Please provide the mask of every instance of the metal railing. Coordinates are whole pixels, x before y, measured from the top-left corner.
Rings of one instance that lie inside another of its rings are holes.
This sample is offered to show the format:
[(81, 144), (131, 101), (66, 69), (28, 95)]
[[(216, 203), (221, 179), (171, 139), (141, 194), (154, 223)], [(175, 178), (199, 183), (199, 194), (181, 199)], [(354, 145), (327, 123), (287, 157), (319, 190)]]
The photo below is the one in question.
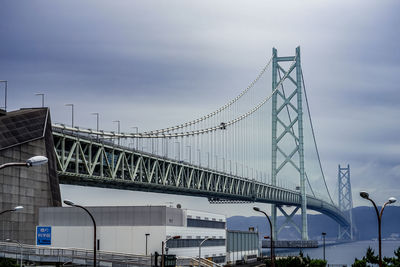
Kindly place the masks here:
[[(26, 261), (39, 262), (64, 263), (69, 262), (77, 264), (93, 264), (93, 250), (66, 248), (40, 247), (31, 245), (5, 242), (0, 242), (0, 257), (12, 258), (19, 259), (22, 255), (22, 259)], [(151, 266), (151, 256), (138, 255), (123, 253), (98, 251), (97, 255), (97, 259), (99, 266), (110, 266), (114, 263), (122, 264), (126, 266)]]

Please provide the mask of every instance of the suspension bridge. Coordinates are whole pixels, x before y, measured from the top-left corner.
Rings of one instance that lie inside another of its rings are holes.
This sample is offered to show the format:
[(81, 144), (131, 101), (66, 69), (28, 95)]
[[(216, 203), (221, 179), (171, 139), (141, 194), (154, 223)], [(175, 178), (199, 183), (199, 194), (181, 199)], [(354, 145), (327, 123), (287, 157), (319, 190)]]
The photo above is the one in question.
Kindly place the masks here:
[[(234, 98), (209, 114), (175, 126), (143, 132), (130, 133), (110, 132), (57, 124), (52, 125), (57, 166), (57, 172), (61, 183), (132, 190), (138, 190), (206, 197), (213, 203), (256, 202), (272, 204), (273, 237), (277, 237), (285, 225), (293, 226), (301, 235), (301, 239), (308, 240), (307, 221), (307, 208), (327, 215), (339, 223), (340, 238), (352, 236), (352, 223), (348, 211), (349, 202), (334, 203), (324, 176), (314, 133), (301, 64), (299, 46), (293, 56), (278, 56), (277, 50), (273, 49), (272, 56), (261, 69), (255, 79)], [(286, 217), (285, 223), (278, 228), (277, 224), (277, 215), (279, 211)], [(301, 212), (301, 226), (296, 225), (292, 220), (294, 215)], [(341, 200), (348, 198), (351, 191), (341, 195)], [(351, 188), (342, 184), (341, 188)]]

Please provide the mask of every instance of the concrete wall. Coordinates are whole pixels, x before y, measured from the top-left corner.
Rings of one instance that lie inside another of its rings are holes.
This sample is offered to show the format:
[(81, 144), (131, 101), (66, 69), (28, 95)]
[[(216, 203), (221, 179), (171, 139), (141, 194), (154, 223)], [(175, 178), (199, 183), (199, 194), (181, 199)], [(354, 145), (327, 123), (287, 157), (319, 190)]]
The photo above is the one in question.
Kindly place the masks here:
[[(184, 226), (185, 217), (183, 211), (184, 210), (160, 206), (105, 206), (103, 207), (86, 207), (93, 216), (96, 221), (97, 226), (166, 226)], [(65, 226), (91, 226), (92, 222), (90, 218), (83, 209), (75, 207), (48, 207), (46, 208), (41, 208), (39, 212), (39, 224), (42, 225)]]
[[(161, 252), (161, 243), (165, 238), (165, 226), (102, 226), (97, 228), (97, 239), (100, 240), (100, 250), (117, 252), (122, 253), (131, 253), (145, 255), (145, 233), (149, 233), (148, 242), (148, 252), (154, 254), (155, 251)], [(52, 226), (52, 243), (51, 247), (74, 248), (80, 248), (93, 249), (93, 227), (87, 226), (82, 227), (64, 226)]]
[[(24, 167), (13, 167), (5, 168), (0, 171), (0, 182), (1, 186), (0, 205), (0, 210), (12, 209), (16, 206), (21, 205), (25, 208), (17, 212), (9, 212), (0, 216), (0, 238), (3, 240), (9, 238), (25, 243), (34, 244), (35, 240), (35, 228), (38, 223), (39, 207), (44, 207), (53, 205), (48, 175), (49, 171), (47, 164), (28, 168)], [(31, 142), (16, 146), (0, 151), (0, 164), (11, 162), (24, 162), (29, 158), (36, 155), (46, 155), (45, 143), (45, 139), (40, 139)]]
[[(185, 233), (194, 236), (201, 236), (203, 239), (209, 233), (218, 237), (225, 238), (225, 229), (219, 229), (193, 228), (162, 226), (101, 226), (97, 228), (97, 239), (100, 240), (100, 250), (117, 252), (122, 253), (145, 254), (145, 245), (146, 241), (145, 234), (149, 232), (148, 241), (148, 254), (154, 254), (156, 251), (161, 254), (161, 248), (162, 242), (169, 236), (178, 235), (182, 235), (182, 238), (186, 238)], [(93, 249), (93, 227), (89, 226), (80, 227), (74, 226), (52, 226), (52, 242), (51, 247)], [(226, 246), (216, 246), (208, 247), (205, 243), (202, 248), (202, 255), (207, 257), (218, 256), (224, 256), (226, 253)], [(192, 247), (188, 248), (169, 248), (169, 254), (175, 254), (181, 256), (197, 257), (198, 253), (198, 247)]]

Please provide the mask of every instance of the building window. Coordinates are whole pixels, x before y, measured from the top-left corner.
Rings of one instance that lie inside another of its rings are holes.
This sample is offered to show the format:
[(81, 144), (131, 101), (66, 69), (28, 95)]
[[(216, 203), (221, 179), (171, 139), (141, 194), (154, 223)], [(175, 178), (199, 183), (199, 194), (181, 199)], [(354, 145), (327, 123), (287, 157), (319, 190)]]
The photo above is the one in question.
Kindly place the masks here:
[(215, 256), (217, 257), (213, 257), (212, 260), (213, 262), (218, 263), (224, 263), (225, 261), (225, 256)]
[(225, 222), (212, 221), (193, 219), (189, 219), (188, 217), (187, 222), (187, 227), (197, 227), (212, 228), (225, 229)]
[[(168, 240), (166, 246), (170, 248), (175, 248), (194, 247), (198, 247), (200, 243), (200, 242), (205, 239), (170, 239), (172, 240)], [(208, 240), (204, 243), (203, 243), (202, 247), (221, 246), (225, 246), (225, 239), (211, 239), (213, 240)]]

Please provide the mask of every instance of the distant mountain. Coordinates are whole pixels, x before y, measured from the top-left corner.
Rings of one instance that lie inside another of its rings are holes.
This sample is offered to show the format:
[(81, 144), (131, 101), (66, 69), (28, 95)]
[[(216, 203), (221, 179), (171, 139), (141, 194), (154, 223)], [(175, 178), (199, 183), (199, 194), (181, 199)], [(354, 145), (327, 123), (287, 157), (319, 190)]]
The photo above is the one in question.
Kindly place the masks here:
[[(353, 209), (353, 221), (355, 224), (357, 229), (356, 236), (358, 240), (369, 240), (378, 237), (378, 226), (376, 213), (373, 207), (357, 207)], [(321, 214), (316, 215), (308, 215), (308, 226), (309, 238), (318, 240), (321, 239), (321, 233), (326, 231), (328, 239), (335, 239), (338, 234), (338, 224), (328, 216)], [(264, 236), (269, 235), (269, 227), (267, 219), (264, 217), (254, 216), (250, 217), (238, 216), (234, 216), (227, 219), (227, 228), (230, 230), (240, 230), (244, 231), (251, 227), (258, 229), (261, 238)], [(400, 234), (400, 206), (387, 206), (384, 211), (382, 218), (382, 238), (387, 238), (394, 234)], [(279, 236), (282, 239), (298, 239), (301, 237), (293, 227), (287, 227), (282, 230)], [(295, 215), (294, 220), (299, 227), (300, 225), (301, 215)], [(278, 216), (278, 225), (281, 225), (285, 219), (283, 216)]]

